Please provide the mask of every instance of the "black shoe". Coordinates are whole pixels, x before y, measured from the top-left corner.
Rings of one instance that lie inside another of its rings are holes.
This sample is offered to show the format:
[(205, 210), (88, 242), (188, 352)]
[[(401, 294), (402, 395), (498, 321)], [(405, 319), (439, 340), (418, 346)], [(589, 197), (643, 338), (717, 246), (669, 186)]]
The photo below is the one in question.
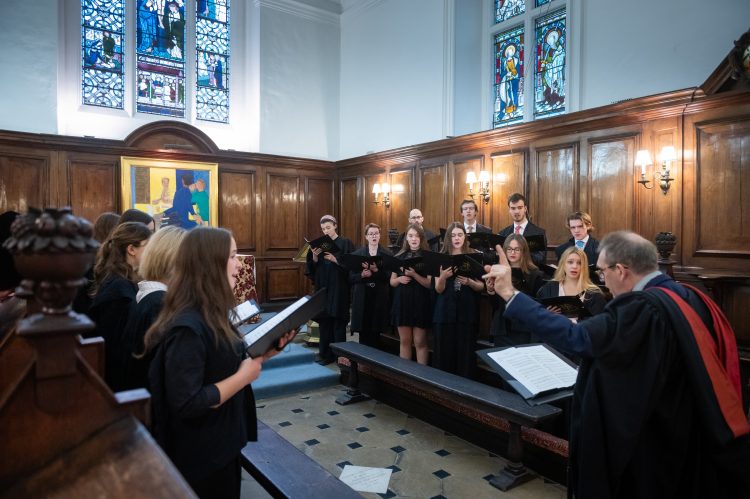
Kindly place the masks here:
[(332, 358), (324, 358), (318, 355), (317, 355), (314, 362), (320, 365), (323, 366), (333, 363), (335, 360)]

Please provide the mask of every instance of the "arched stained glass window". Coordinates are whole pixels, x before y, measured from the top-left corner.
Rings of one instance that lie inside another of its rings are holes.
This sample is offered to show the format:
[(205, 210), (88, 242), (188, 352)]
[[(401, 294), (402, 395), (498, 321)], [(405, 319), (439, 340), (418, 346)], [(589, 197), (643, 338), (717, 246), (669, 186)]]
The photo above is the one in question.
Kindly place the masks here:
[(136, 9), (136, 58), (137, 70), (136, 93), (136, 111), (140, 112), (181, 118), (185, 117), (185, 35), (186, 29), (184, 0), (137, 0)]
[(196, 12), (196, 119), (227, 123), (229, 112), (229, 84), (228, 86), (230, 56), (229, 35), (230, 17), (229, 6), (230, 0), (198, 0)]
[(546, 117), (564, 113), (566, 97), (565, 90), (566, 28), (566, 11), (562, 9), (536, 20), (535, 36), (536, 40), (536, 68), (534, 90), (534, 117)]
[(515, 16), (525, 13), (526, 9), (525, 0), (495, 0), (495, 23), (499, 23)]
[(124, 108), (124, 59), (123, 54), (125, 23), (124, 0), (83, 0), (81, 4), (82, 88), (82, 104), (119, 109)]
[(524, 26), (495, 35), (495, 76), (494, 91), (495, 101), (493, 115), (493, 127), (496, 127), (522, 121), (524, 112)]

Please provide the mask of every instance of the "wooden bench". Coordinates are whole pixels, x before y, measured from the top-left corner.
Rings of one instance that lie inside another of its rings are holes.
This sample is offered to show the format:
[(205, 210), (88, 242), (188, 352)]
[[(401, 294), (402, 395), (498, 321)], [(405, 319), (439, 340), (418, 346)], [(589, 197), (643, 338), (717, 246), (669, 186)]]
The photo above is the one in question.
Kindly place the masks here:
[[(353, 342), (331, 344), (334, 354), (338, 356), (340, 366), (349, 364), (347, 384), (349, 390), (335, 402), (344, 405), (369, 398), (360, 391), (363, 374), (389, 386), (381, 391), (374, 386), (372, 396), (381, 399), (393, 393), (394, 387), (406, 390), (413, 399), (420, 399), (415, 404), (429, 403), (449, 413), (452, 419), (470, 419), (480, 424), (479, 438), (487, 447), (488, 428), (507, 433), (507, 446), (502, 453), (509, 461), (505, 468), (489, 480), (492, 485), (505, 491), (534, 477), (525, 467), (522, 434), (530, 432), (544, 433), (533, 429), (560, 416), (563, 409), (545, 404), (531, 407), (521, 396), (488, 385), (403, 359), (377, 349)], [(567, 449), (567, 441), (547, 435), (564, 447), (559, 454), (563, 478)], [(433, 414), (432, 410), (422, 410), (421, 415)], [(442, 428), (454, 432), (453, 428)], [(438, 420), (436, 426), (442, 426)]]
[(242, 467), (274, 498), (327, 497), (341, 499), (363, 497), (263, 423), (258, 420), (258, 442), (249, 442), (241, 451)]

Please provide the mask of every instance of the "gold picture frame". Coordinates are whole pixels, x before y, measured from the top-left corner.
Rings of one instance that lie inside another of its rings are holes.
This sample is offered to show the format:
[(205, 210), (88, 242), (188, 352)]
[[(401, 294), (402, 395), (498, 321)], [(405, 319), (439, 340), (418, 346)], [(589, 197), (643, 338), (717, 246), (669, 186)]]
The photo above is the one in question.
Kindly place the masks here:
[(135, 157), (121, 157), (121, 191), (122, 211), (133, 208), (149, 213), (154, 217), (157, 227), (165, 225), (178, 225), (188, 229), (199, 225), (218, 226), (218, 164), (197, 162), (152, 159)]

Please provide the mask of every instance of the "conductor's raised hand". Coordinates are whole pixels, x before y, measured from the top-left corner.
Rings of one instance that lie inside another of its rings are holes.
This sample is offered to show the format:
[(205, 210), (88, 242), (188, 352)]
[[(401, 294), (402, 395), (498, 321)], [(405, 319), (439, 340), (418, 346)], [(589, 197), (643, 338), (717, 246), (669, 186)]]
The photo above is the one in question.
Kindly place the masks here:
[(507, 301), (512, 297), (515, 291), (511, 278), (511, 268), (504, 251), (500, 245), (496, 246), (499, 263), (491, 266), (488, 271), (485, 266), (486, 274), (482, 277), (487, 280), (489, 288), (489, 282), (493, 282), (494, 290), (500, 297)]

